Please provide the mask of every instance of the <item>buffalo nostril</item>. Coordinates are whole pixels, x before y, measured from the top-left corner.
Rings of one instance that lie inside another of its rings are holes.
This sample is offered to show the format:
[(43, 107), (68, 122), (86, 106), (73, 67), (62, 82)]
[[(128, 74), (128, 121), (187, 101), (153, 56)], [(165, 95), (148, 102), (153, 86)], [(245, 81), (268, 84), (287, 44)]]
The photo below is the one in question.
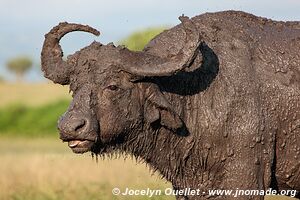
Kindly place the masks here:
[(86, 121), (82, 119), (83, 120), (77, 121), (79, 122), (75, 127), (74, 131), (77, 132), (81, 130), (85, 127), (86, 123)]

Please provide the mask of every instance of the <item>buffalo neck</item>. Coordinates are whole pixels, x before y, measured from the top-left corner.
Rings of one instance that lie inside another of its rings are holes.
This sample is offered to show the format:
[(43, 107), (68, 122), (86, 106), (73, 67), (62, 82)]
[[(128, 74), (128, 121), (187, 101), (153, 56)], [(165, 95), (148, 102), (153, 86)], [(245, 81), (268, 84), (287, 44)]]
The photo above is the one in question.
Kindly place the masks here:
[(195, 152), (194, 145), (194, 140), (192, 135), (187, 136), (178, 134), (171, 131), (163, 127), (157, 129), (153, 129), (150, 125), (145, 125), (139, 132), (131, 133), (129, 137), (127, 138), (125, 143), (120, 146), (120, 150), (133, 155), (139, 160), (146, 163), (152, 171), (158, 171), (162, 176), (162, 177), (171, 182), (174, 186), (183, 187), (188, 187), (192, 177), (187, 174), (191, 173), (191, 169), (195, 167), (191, 161), (190, 163), (190, 159)]

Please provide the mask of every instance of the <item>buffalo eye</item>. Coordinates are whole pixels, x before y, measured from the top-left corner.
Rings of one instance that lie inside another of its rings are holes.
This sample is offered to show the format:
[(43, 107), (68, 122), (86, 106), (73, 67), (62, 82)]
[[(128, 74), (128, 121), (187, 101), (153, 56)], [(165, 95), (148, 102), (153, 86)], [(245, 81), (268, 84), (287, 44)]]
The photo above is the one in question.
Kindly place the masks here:
[(115, 91), (119, 89), (116, 85), (111, 85), (107, 86), (107, 90), (108, 89), (112, 91)]

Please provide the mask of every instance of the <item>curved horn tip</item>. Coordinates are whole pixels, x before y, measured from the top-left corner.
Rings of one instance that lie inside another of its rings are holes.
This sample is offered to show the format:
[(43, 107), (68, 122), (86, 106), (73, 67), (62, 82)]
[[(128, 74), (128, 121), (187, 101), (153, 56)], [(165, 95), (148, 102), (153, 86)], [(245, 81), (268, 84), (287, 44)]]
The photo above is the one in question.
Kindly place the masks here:
[(100, 31), (88, 25), (84, 25), (75, 23), (61, 22), (59, 24), (51, 29), (50, 32), (45, 35), (45, 36), (53, 34), (64, 35), (67, 33), (74, 31), (82, 31), (91, 33), (95, 35), (95, 36), (99, 36), (100, 35)]
[(91, 33), (95, 35), (95, 36), (99, 36), (100, 35), (100, 31), (98, 31), (98, 30), (93, 28), (89, 26), (87, 26), (91, 29)]

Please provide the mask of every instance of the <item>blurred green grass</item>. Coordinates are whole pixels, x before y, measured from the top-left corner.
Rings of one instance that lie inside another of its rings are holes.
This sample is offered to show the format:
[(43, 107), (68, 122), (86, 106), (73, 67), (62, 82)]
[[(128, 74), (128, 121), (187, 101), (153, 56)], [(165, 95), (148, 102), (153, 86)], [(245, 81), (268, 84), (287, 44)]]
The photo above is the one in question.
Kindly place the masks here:
[(57, 121), (60, 115), (65, 112), (70, 102), (69, 100), (58, 100), (60, 101), (53, 102), (35, 107), (22, 104), (21, 103), (11, 104), (4, 107), (0, 108), (0, 135), (23, 136), (27, 137), (46, 136), (53, 136), (57, 131)]

